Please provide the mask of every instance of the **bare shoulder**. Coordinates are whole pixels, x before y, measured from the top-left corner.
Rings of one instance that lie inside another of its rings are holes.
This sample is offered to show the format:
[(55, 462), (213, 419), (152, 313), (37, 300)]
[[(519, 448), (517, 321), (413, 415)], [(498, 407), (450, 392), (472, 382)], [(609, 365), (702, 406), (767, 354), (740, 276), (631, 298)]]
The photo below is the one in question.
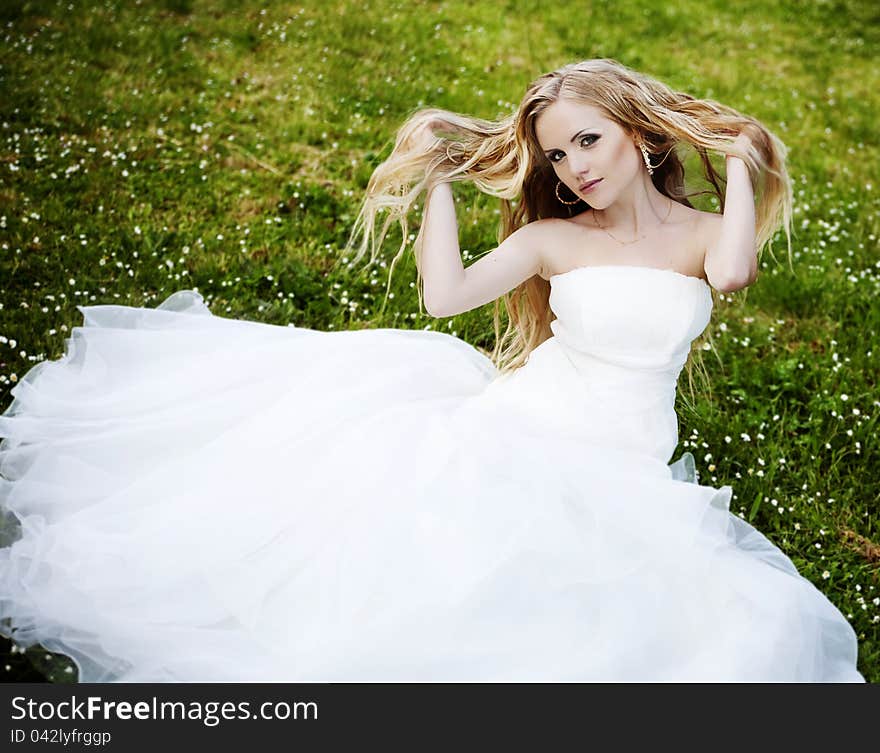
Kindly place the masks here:
[(569, 221), (559, 218), (550, 217), (536, 220), (534, 220), (519, 228), (520, 232), (528, 229), (528, 232), (533, 233), (535, 238), (548, 237), (552, 238), (570, 224)]
[(539, 275), (545, 279), (549, 276), (549, 269), (553, 266), (548, 262), (553, 249), (557, 248), (567, 232), (571, 230), (571, 223), (565, 219), (552, 217), (534, 220), (518, 228), (515, 232), (519, 236), (532, 247), (539, 261)]
[(565, 221), (555, 218), (546, 218), (531, 221), (519, 227), (511, 233), (526, 239), (531, 243), (539, 244), (546, 239), (551, 239), (560, 232), (561, 225)]
[(721, 213), (696, 210), (692, 210), (696, 212), (695, 227), (701, 241), (701, 245), (706, 249), (714, 245), (720, 235), (723, 216)]

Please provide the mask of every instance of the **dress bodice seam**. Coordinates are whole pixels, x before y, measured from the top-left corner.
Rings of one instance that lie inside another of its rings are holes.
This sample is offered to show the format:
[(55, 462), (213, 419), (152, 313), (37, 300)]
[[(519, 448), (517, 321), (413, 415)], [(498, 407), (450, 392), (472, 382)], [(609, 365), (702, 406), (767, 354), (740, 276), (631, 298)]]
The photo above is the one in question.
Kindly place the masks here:
[(643, 265), (609, 265), (604, 264), (600, 265), (585, 265), (577, 266), (565, 272), (552, 275), (547, 280), (552, 284), (554, 279), (564, 277), (576, 272), (587, 270), (609, 270), (630, 269), (664, 273), (670, 274), (680, 278), (698, 281), (709, 291), (710, 285), (702, 278), (691, 275), (684, 274), (670, 268), (662, 268)]

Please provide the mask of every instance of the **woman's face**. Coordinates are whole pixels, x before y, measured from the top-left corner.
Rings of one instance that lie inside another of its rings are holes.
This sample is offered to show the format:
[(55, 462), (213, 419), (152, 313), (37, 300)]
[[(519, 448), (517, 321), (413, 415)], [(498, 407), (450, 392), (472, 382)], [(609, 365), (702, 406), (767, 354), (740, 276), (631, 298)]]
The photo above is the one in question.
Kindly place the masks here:
[[(622, 191), (638, 177), (644, 165), (641, 153), (634, 141), (617, 123), (609, 119), (596, 107), (561, 98), (546, 108), (536, 119), (535, 129), (541, 149), (553, 167), (558, 178), (575, 194), (595, 208), (604, 208), (612, 204)], [(600, 179), (588, 192), (581, 189), (584, 183)]]

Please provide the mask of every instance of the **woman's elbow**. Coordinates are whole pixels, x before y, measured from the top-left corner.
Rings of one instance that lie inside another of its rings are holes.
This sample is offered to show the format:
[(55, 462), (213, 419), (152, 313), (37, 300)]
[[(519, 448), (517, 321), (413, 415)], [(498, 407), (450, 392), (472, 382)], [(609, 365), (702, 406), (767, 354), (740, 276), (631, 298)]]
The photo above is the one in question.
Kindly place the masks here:
[(429, 316), (436, 318), (445, 318), (454, 315), (454, 313), (450, 313), (449, 309), (442, 304), (434, 301), (429, 302), (426, 298), (425, 303), (425, 309)]
[(747, 287), (754, 283), (757, 277), (757, 270), (750, 270), (744, 274), (729, 274), (714, 278), (709, 280), (712, 287), (721, 292), (729, 293), (737, 291)]

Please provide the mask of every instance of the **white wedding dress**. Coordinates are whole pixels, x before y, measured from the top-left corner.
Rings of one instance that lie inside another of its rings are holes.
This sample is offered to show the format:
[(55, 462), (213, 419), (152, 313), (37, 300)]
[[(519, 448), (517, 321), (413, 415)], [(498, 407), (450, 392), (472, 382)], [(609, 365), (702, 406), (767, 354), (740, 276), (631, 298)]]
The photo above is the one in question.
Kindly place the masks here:
[(708, 325), (713, 301), (706, 282), (670, 270), (614, 265), (578, 268), (551, 278), (552, 336), (533, 351), (525, 367), (501, 377), (487, 356), (456, 337), (439, 332), (387, 329), (329, 332), (214, 317), (197, 292), (178, 291), (156, 309), (107, 305), (83, 306), (84, 325), (73, 329), (62, 359), (38, 363), (13, 389), (14, 401), (0, 419), (0, 504), (20, 529), (0, 554), (0, 630), (23, 646), (37, 644), (75, 659), (81, 681), (858, 681), (856, 633), (841, 613), (768, 539), (729, 510), (732, 489), (697, 484), (690, 454), (668, 465), (677, 444), (676, 383), (692, 342)]

